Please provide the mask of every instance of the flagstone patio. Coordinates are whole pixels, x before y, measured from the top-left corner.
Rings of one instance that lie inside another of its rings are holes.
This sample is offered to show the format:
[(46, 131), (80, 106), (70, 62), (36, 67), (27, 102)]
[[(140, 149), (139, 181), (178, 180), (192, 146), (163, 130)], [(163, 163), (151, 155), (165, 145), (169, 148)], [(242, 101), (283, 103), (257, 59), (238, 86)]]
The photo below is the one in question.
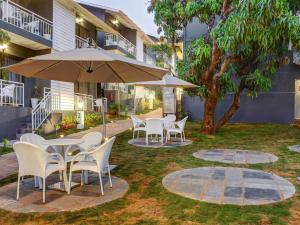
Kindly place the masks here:
[(274, 203), (282, 201), (291, 197), (295, 194), (295, 186), (285, 179), (274, 174), (258, 170), (240, 168), (218, 167), (200, 167), (202, 168), (197, 168), (181, 170), (170, 174), (164, 177), (162, 182), (164, 187), (171, 192), (188, 198), (212, 203), (221, 204), (246, 205), (260, 205)]
[[(109, 181), (107, 176), (103, 177), (104, 191), (104, 197), (100, 193), (100, 188), (98, 174), (93, 174), (89, 176), (89, 184), (73, 188), (70, 195), (65, 192), (54, 190), (46, 190), (46, 203), (42, 203), (42, 191), (34, 187), (34, 182), (32, 178), (25, 179), (20, 186), (20, 198), (18, 202), (16, 199), (17, 182), (15, 182), (7, 185), (0, 188), (0, 208), (5, 210), (22, 213), (37, 212), (51, 212), (74, 211), (86, 208), (95, 207), (122, 197), (124, 196), (128, 189), (128, 183), (123, 179), (116, 177), (112, 177), (113, 188), (110, 188)], [(47, 179), (47, 186), (58, 181), (58, 174), (55, 174), (48, 178)], [(80, 182), (80, 174), (74, 174), (73, 179), (76, 182)]]
[(193, 154), (194, 157), (208, 161), (213, 161), (225, 163), (236, 164), (251, 164), (266, 163), (270, 163), (274, 162), (278, 160), (278, 157), (272, 154), (263, 152), (246, 150), (232, 149), (212, 149), (208, 150), (201, 150)]
[(137, 139), (132, 139), (128, 141), (128, 144), (130, 144), (137, 147), (154, 148), (168, 148), (186, 146), (192, 144), (192, 141), (187, 139), (183, 142), (182, 142), (180, 138), (173, 138), (169, 141), (162, 144), (160, 141), (149, 141), (148, 145), (145, 140), (145, 138), (135, 138)]
[(300, 153), (300, 145), (292, 145), (294, 146), (290, 146), (287, 148), (291, 151), (295, 152)]

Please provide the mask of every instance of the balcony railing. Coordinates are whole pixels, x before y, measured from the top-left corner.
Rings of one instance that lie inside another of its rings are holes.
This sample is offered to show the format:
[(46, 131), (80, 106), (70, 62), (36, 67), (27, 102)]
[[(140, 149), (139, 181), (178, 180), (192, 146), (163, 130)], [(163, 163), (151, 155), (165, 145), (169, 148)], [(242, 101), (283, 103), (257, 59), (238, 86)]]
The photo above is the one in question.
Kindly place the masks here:
[(75, 42), (76, 48), (84, 48), (88, 46), (88, 42), (87, 39), (85, 39), (76, 35), (75, 38)]
[(94, 111), (94, 99), (92, 95), (81, 94), (79, 93), (75, 93), (74, 95), (75, 99), (74, 110), (79, 111)]
[(156, 65), (156, 59), (152, 56), (145, 53), (144, 54), (144, 62), (147, 64), (152, 65)]
[(108, 90), (113, 91), (111, 90), (118, 91), (118, 90), (125, 93), (128, 93), (128, 85), (121, 83), (104, 83), (103, 82), (102, 87), (104, 90)]
[(24, 107), (24, 83), (17, 82), (5, 80), (0, 79), (0, 106), (6, 105), (9, 106), (20, 106)]
[(136, 46), (129, 41), (127, 39), (120, 35), (112, 34), (106, 34), (105, 40), (105, 46), (117, 46), (121, 48), (133, 56), (136, 57)]
[(52, 33), (53, 27), (52, 22), (17, 4), (9, 0), (1, 0), (0, 3), (0, 7), (2, 12), (0, 16), (1, 20), (34, 34), (49, 40), (52, 40)]

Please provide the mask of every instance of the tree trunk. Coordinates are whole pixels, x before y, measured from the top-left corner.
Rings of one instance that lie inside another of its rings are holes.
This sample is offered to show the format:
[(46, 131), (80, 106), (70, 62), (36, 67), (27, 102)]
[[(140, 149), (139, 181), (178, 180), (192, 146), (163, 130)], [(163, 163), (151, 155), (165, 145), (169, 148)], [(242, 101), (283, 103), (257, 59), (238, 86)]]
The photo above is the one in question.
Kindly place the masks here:
[(220, 119), (215, 127), (215, 131), (217, 131), (224, 125), (228, 122), (237, 111), (240, 107), (240, 100), (241, 94), (243, 90), (243, 87), (240, 87), (240, 88), (236, 94), (235, 93), (233, 101), (232, 103), (228, 109), (224, 114), (222, 118)]
[(217, 101), (218, 97), (216, 93), (209, 95), (208, 97), (205, 101), (204, 106), (204, 113), (202, 125), (202, 133), (205, 134), (214, 134), (215, 132), (215, 123), (214, 119), (215, 111), (217, 105)]

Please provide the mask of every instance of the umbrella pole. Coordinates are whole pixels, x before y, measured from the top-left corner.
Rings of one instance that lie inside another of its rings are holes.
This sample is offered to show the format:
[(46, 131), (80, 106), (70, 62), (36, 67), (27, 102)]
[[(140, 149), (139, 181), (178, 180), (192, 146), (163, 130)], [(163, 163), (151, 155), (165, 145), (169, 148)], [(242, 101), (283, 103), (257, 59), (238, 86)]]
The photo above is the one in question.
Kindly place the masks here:
[(102, 98), (102, 110), (103, 126), (103, 135), (105, 140), (107, 138), (106, 129), (106, 112), (107, 104), (107, 100), (106, 98)]

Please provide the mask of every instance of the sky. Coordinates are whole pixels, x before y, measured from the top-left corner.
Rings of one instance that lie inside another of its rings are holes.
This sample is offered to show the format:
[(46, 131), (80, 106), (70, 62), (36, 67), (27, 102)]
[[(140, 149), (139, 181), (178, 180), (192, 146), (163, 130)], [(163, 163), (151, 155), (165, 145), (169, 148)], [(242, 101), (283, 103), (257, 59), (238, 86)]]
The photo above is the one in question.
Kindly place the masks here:
[(147, 0), (82, 0), (88, 2), (89, 2), (116, 9), (122, 10), (130, 18), (147, 34), (149, 34), (154, 36), (158, 36), (157, 31), (157, 27), (154, 22), (154, 18), (153, 14), (149, 14), (147, 11)]

